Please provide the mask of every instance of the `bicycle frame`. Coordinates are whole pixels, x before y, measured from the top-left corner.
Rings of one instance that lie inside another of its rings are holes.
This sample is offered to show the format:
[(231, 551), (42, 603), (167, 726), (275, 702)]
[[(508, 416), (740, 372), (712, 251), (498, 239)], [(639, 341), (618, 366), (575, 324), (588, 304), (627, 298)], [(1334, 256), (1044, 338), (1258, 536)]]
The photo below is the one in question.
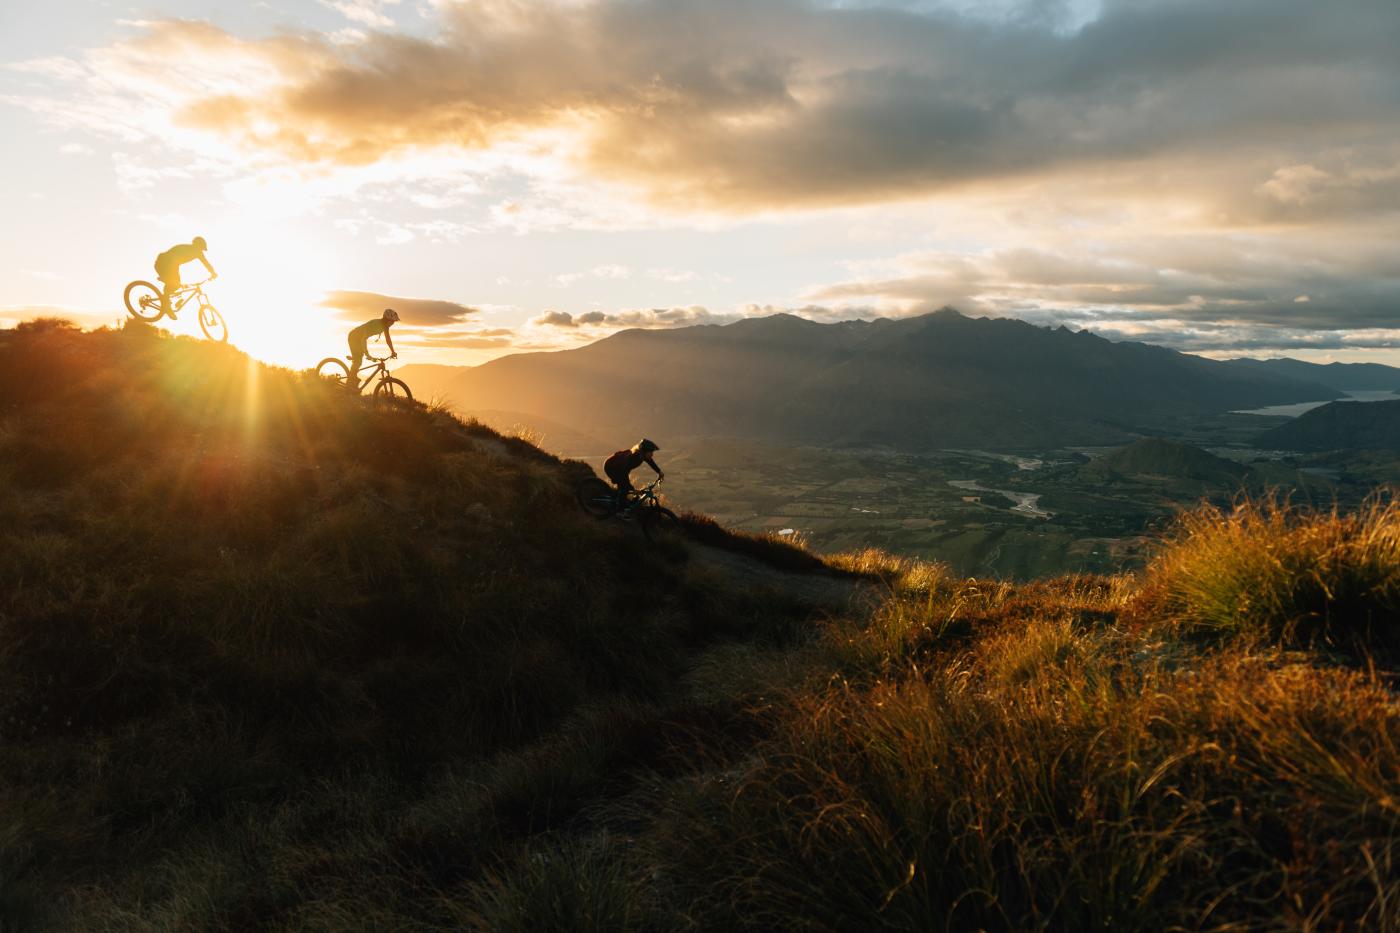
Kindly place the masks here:
[[(381, 381), (389, 377), (386, 364), (389, 358), (378, 358), (366, 355), (365, 361), (351, 376), (356, 382), (356, 391), (361, 392), (378, 376)], [(361, 381), (358, 377), (366, 371), (370, 373)]]
[(635, 488), (631, 491), (629, 500), (616, 514), (625, 514), (642, 507), (659, 505), (659, 498), (654, 490), (662, 482), (659, 478), (640, 488)]
[(182, 286), (174, 291), (169, 295), (171, 311), (178, 313), (193, 299), (197, 298), (201, 309), (211, 303), (202, 291), (203, 281)]

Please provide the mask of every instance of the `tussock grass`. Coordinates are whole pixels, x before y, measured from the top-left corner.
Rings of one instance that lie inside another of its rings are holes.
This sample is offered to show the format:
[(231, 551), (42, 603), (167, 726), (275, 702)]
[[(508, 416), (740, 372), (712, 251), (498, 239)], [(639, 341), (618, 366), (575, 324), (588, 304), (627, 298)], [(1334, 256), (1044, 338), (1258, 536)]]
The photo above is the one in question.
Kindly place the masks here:
[(1246, 929), (1282, 922), (1309, 928), (1391, 927), (1397, 922), (1396, 795), (1400, 788), (1400, 712), (1390, 690), (1369, 674), (1234, 652), (1196, 657), (1189, 667), (1165, 664), (1143, 652), (1138, 636), (1064, 617), (1021, 627), (1004, 623), (937, 663), (906, 667), (863, 685), (848, 680), (796, 698), (735, 786), (714, 783), (677, 799), (652, 842), (654, 859), (669, 860), (674, 896), (705, 929)]
[(1393, 651), (1400, 643), (1400, 502), (1377, 498), (1354, 514), (1298, 508), (1273, 500), (1244, 502), (1229, 511), (1207, 506), (1181, 516), (1162, 553), (1155, 558), (1147, 572), (1145, 613), (1172, 621), (1182, 632), (1217, 637), (1242, 636), (1291, 645), (1329, 643), (1350, 649)]

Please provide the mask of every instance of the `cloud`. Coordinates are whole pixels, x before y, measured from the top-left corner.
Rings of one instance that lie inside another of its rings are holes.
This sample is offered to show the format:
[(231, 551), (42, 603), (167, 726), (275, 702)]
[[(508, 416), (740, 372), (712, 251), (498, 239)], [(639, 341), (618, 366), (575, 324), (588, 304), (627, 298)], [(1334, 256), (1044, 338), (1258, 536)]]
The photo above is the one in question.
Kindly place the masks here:
[[(938, 5), (830, 4), (797, 0), (594, 0), (590, 3), (497, 1), (435, 3), (437, 32), (427, 37), (378, 30), (351, 44), (309, 33), (248, 40), (204, 23), (166, 19), (80, 60), (48, 59), (24, 64), (29, 72), (78, 85), (68, 99), (25, 100), (57, 120), (144, 139), (151, 108), (166, 112), (179, 134), (208, 133), (258, 158), (299, 165), (362, 166), (428, 147), (485, 152), (504, 145), (534, 146), (538, 177), (634, 186), (659, 203), (737, 211), (900, 200), (959, 187), (1072, 171), (1091, 176), (1163, 158), (1210, 168), (1181, 171), (1175, 181), (1247, 218), (1303, 208), (1365, 213), (1398, 206), (1389, 194), (1378, 203), (1368, 190), (1391, 191), (1396, 119), (1400, 114), (1400, 58), (1393, 53), (1400, 9), (1392, 0), (1351, 0), (1343, 10), (1305, 0), (1105, 0), (1098, 17), (1069, 29), (1061, 4), (1019, 3), (990, 19)], [(338, 0), (332, 5), (366, 25), (389, 28), (381, 5), (365, 0)]]
[(341, 290), (328, 293), (320, 305), (337, 311), (337, 317), (347, 320), (361, 320), (380, 316), (385, 308), (391, 307), (398, 311), (404, 324), (430, 326), (458, 322), (474, 314), (478, 313), (480, 309), (444, 300), (395, 297), (371, 292)]
[(1020, 247), (963, 253), (936, 251), (906, 254), (860, 269), (865, 275), (809, 289), (806, 296), (816, 304), (898, 315), (921, 313), (949, 304), (971, 314), (1015, 317), (1039, 324), (1064, 325), (1186, 349), (1219, 349), (1236, 340), (1239, 348), (1303, 346), (1387, 346), (1400, 302), (1400, 246), (1384, 241), (1345, 239), (1328, 243), (1301, 234), (1293, 238), (1211, 234), (1147, 235), (1099, 240), (1068, 235), (1053, 248)]
[(634, 328), (649, 329), (666, 329), (707, 324), (728, 324), (749, 315), (745, 313), (715, 313), (702, 306), (690, 306), (659, 309), (635, 309), (612, 312), (592, 311), (576, 315), (561, 311), (549, 311), (530, 320), (529, 325), (540, 328), (574, 329), (584, 327), (600, 330), (614, 330)]
[(573, 328), (579, 326), (570, 312), (549, 311), (532, 319), (530, 323), (539, 326), (546, 327)]

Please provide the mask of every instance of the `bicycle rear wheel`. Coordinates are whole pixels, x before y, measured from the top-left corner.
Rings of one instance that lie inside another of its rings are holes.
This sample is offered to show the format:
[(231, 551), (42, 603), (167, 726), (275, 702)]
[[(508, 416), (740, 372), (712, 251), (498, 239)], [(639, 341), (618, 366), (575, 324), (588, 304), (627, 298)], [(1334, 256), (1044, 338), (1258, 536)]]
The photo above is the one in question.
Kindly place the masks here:
[(216, 342), (227, 342), (229, 334), (227, 326), (221, 314), (211, 305), (206, 304), (200, 307), (198, 319), (200, 328), (207, 338)]
[(349, 377), (349, 369), (345, 362), (336, 357), (322, 359), (316, 368), (316, 375), (322, 378), (332, 380), (343, 388)]
[(586, 513), (596, 518), (604, 518), (616, 512), (617, 496), (616, 491), (608, 484), (598, 478), (591, 478), (579, 484), (576, 488), (576, 499)]
[(677, 516), (665, 507), (655, 506), (641, 509), (640, 520), (641, 528), (648, 539), (656, 543), (673, 541), (682, 537), (682, 526)]
[(162, 290), (150, 282), (137, 280), (127, 284), (124, 294), (124, 301), (128, 313), (140, 320), (150, 323), (158, 321), (164, 314), (162, 303)]
[(388, 401), (412, 401), (412, 394), (406, 383), (399, 379), (392, 377), (386, 377), (375, 387), (374, 396), (378, 399)]

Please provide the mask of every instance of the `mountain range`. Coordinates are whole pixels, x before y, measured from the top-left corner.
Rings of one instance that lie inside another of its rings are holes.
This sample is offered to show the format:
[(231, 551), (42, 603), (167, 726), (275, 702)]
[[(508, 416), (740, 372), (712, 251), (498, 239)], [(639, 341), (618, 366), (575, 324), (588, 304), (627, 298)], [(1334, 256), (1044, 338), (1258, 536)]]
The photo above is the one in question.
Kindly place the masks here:
[(1357, 391), (1400, 391), (1400, 368), (1374, 363), (1341, 363), (1317, 364), (1289, 358), (1261, 360), (1257, 359), (1240, 358), (1227, 361), (1229, 364), (1245, 370), (1276, 375), (1324, 385), (1342, 392)]
[(1338, 388), (1263, 368), (1206, 359), (1140, 343), (1111, 341), (1089, 333), (1040, 327), (1016, 320), (971, 318), (949, 309), (913, 318), (821, 324), (788, 314), (668, 330), (626, 330), (575, 350), (514, 354), (471, 368), (403, 367), (420, 396), (438, 396), (465, 413), (482, 410), (570, 424), (577, 432), (629, 442), (637, 436), (724, 435), (827, 445), (885, 445), (908, 449), (969, 445), (1006, 447), (1127, 442), (1137, 430), (1172, 418), (1338, 398)]

